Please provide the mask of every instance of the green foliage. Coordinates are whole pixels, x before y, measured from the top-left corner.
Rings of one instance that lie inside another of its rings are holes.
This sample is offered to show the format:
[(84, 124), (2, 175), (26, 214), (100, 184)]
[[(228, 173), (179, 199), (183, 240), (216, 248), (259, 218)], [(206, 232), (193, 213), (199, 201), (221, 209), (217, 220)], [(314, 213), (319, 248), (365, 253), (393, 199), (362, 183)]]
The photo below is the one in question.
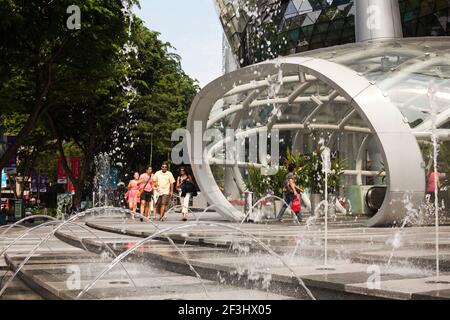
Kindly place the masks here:
[[(92, 181), (94, 172), (93, 163), (94, 157), (101, 152), (112, 152), (113, 164), (120, 162), (124, 164), (122, 175), (144, 167), (150, 160), (150, 146), (153, 142), (154, 160), (160, 162), (167, 159), (172, 146), (170, 139), (173, 130), (184, 127), (191, 102), (198, 90), (198, 84), (182, 71), (179, 57), (173, 53), (170, 44), (160, 41), (158, 33), (148, 30), (140, 19), (134, 17), (131, 27), (131, 38), (128, 37), (129, 21), (124, 15), (121, 1), (99, 0), (23, 1), (0, 0), (0, 106), (0, 123), (8, 134), (19, 135), (24, 132), (25, 139), (20, 143), (19, 156), (19, 174), (26, 176), (33, 170), (48, 171), (51, 180), (55, 178), (60, 143), (65, 155), (78, 155), (82, 157), (82, 167), (86, 169), (85, 181)], [(66, 26), (66, 8), (73, 4), (81, 6), (82, 26), (80, 30), (69, 31)], [(137, 54), (126, 55), (122, 49), (130, 41), (136, 46)], [(137, 89), (134, 95), (127, 94), (122, 87), (123, 83), (132, 85)], [(77, 194), (85, 189), (83, 180), (76, 186)], [(36, 121), (29, 121), (33, 114), (37, 115)], [(130, 0), (134, 5), (139, 2)]]
[[(298, 155), (292, 154), (290, 150), (288, 150), (285, 162), (285, 167), (292, 163), (296, 168), (294, 173), (298, 186), (304, 189), (306, 188), (310, 188), (312, 193), (318, 193), (323, 192), (324, 188), (325, 173), (322, 170), (322, 161), (319, 148), (316, 151), (309, 155)], [(336, 156), (332, 156), (331, 163), (331, 174), (328, 175), (328, 189), (329, 193), (334, 193), (338, 191), (340, 187), (341, 179), (343, 172), (347, 166), (346, 160), (341, 159)]]
[(260, 198), (266, 194), (269, 190), (269, 184), (267, 178), (267, 176), (263, 175), (262, 170), (253, 166), (248, 167), (248, 177), (245, 182), (248, 190), (249, 190), (254, 193), (256, 197)]
[(286, 181), (286, 177), (288, 173), (288, 171), (285, 167), (281, 166), (280, 166), (276, 172), (275, 174), (271, 175), (266, 178), (268, 186), (269, 189), (272, 194), (278, 197), (283, 197), (284, 188)]

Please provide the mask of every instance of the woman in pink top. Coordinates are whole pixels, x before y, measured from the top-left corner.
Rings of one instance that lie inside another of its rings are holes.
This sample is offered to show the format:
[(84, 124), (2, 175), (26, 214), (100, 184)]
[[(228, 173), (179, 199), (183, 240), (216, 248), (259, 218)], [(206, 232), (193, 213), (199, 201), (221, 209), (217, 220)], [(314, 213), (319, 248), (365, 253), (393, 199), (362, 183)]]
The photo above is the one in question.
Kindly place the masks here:
[(141, 215), (150, 219), (151, 218), (150, 209), (151, 205), (153, 201), (153, 183), (152, 179), (153, 179), (152, 167), (148, 165), (146, 172), (139, 176), (139, 186), (142, 193), (140, 199), (141, 203), (140, 212)]
[(437, 182), (437, 192), (439, 192), (441, 187), (440, 179), (440, 175), (439, 173), (434, 171), (432, 167), (429, 171), (427, 181), (427, 199), (432, 203), (434, 203), (435, 199), (436, 184)]
[[(137, 197), (139, 189), (140, 189), (139, 182), (140, 182), (139, 178), (139, 173), (135, 171), (134, 175), (133, 180), (130, 181), (128, 185), (128, 201), (129, 209), (135, 213), (136, 213), (138, 197)], [(132, 218), (134, 219), (134, 215)]]

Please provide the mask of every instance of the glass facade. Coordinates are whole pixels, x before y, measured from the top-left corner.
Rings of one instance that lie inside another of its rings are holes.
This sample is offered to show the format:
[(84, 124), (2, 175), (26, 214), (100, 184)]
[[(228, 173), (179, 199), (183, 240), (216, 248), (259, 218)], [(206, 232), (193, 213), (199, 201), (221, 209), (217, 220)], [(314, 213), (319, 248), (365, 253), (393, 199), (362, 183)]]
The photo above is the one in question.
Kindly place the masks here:
[[(403, 219), (410, 207), (418, 210), (424, 205), (426, 178), (432, 167), (431, 144), (433, 131), (441, 144), (438, 165), (444, 188), (450, 188), (450, 50), (450, 1), (428, 0), (399, 0), (404, 39), (393, 36), (365, 42), (355, 42), (355, 1), (261, 0), (216, 0), (226, 37), (241, 68), (216, 80), (203, 91), (193, 105), (188, 123), (191, 132), (196, 121), (202, 122), (202, 127), (216, 131), (214, 143), (204, 147), (207, 162), (192, 167), (202, 190), (208, 190), (208, 202), (220, 205), (220, 213), (230, 219), (241, 219), (247, 190), (256, 191), (261, 199), (268, 192), (276, 195), (276, 188), (270, 184), (284, 176), (269, 171), (290, 163), (298, 164), (298, 183), (304, 187), (306, 211), (315, 212), (315, 205), (326, 192), (351, 203), (341, 213), (369, 214), (369, 226), (392, 225)], [(332, 162), (341, 168), (332, 189), (325, 190), (323, 172), (319, 169), (321, 152), (325, 146), (331, 151)], [(258, 192), (257, 178), (261, 172), (266, 190)], [(370, 194), (377, 194), (378, 204), (368, 209)], [(268, 216), (276, 211), (276, 201), (269, 201)], [(242, 150), (240, 158), (230, 159), (227, 154)], [(342, 209), (339, 202), (332, 202), (335, 210)], [(234, 138), (227, 137), (230, 129)]]
[[(216, 0), (218, 11), (225, 33), (233, 52), (241, 66), (245, 66), (276, 57), (327, 47), (355, 42), (355, 9), (353, 0), (252, 0), (248, 1), (234, 0)], [(441, 36), (450, 35), (450, 0), (399, 0), (403, 27), (404, 37)]]

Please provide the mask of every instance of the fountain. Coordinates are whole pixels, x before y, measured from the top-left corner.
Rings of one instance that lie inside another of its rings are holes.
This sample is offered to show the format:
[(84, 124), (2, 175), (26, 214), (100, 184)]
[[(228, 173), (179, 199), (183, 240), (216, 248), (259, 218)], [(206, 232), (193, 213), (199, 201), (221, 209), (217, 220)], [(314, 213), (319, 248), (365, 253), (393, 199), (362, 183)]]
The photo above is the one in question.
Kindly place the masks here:
[(269, 247), (254, 236), (254, 235), (247, 233), (236, 227), (219, 223), (207, 222), (197, 221), (199, 222), (170, 227), (159, 231), (134, 244), (132, 247), (122, 253), (113, 261), (90, 283), (77, 295), (77, 299), (81, 299), (98, 281), (116, 265), (147, 242), (165, 233), (172, 231), (189, 228), (202, 225), (219, 227), (236, 231), (250, 238), (272, 256), (276, 258), (291, 272), (292, 276), (296, 278), (301, 286), (312, 300), (316, 300), (314, 296), (306, 286), (303, 281), (295, 272), (284, 259), (275, 252)]
[[(7, 247), (3, 249), (0, 255), (1, 256), (5, 253), (16, 243), (25, 237), (29, 234), (38, 229), (49, 226), (57, 226), (43, 238), (40, 238), (41, 240), (28, 254), (21, 263), (14, 273), (3, 286), (0, 291), (0, 298), (5, 291), (16, 277), (21, 270), (29, 260), (33, 257), (36, 252), (42, 245), (47, 243), (51, 236), (54, 236), (57, 231), (63, 227), (69, 228), (67, 225), (73, 225), (87, 231), (100, 241), (113, 257), (117, 257), (114, 251), (100, 238), (88, 228), (84, 226), (74, 223), (74, 221), (83, 216), (88, 212), (89, 212), (93, 209), (76, 214), (68, 220), (64, 221), (65, 220), (60, 221), (54, 218), (50, 218), (51, 221), (44, 223), (29, 229), (11, 242)], [(134, 286), (136, 289), (136, 285), (124, 265), (120, 261), (120, 264)], [(86, 251), (88, 251), (82, 241), (81, 243)], [(33, 217), (28, 217), (29, 219)], [(26, 219), (21, 219), (24, 221)]]
[(324, 203), (325, 219), (325, 223), (324, 230), (325, 228), (324, 245), (324, 266), (318, 269), (321, 270), (334, 270), (334, 268), (328, 266), (328, 211), (329, 207), (328, 196), (328, 176), (331, 172), (331, 152), (329, 148), (325, 146), (325, 139), (320, 139), (319, 143), (321, 145), (322, 170), (325, 175), (324, 182), (324, 194), (325, 198)]
[(97, 207), (106, 206), (112, 201), (108, 201), (109, 194), (108, 191), (111, 186), (111, 169), (110, 160), (111, 162), (110, 156), (106, 153), (101, 153), (95, 158), (95, 162), (96, 172), (94, 179), (94, 184), (93, 199), (96, 195), (97, 203)]
[(435, 175), (434, 182), (434, 192), (435, 200), (434, 198), (435, 220), (435, 244), (436, 266), (436, 282), (439, 283), (440, 279), (440, 271), (439, 234), (439, 214), (438, 183), (438, 179), (436, 176), (438, 173), (437, 160), (438, 156), (438, 152), (437, 125), (437, 116), (438, 112), (437, 107), (435, 100), (435, 96), (437, 92), (437, 88), (435, 83), (432, 80), (429, 85), (428, 91), (428, 95), (430, 106), (431, 115), (432, 123), (432, 133), (433, 155), (433, 175)]

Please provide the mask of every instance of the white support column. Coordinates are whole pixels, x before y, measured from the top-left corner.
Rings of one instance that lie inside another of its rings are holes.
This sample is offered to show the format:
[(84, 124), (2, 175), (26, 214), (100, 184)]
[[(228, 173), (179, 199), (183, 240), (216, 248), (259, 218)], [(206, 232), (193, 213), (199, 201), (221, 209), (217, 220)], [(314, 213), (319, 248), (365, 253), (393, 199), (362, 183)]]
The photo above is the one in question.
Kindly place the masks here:
[(356, 12), (355, 16), (356, 38), (356, 42), (362, 42), (370, 40), (388, 39), (403, 38), (402, 27), (399, 5), (398, 1), (388, 0), (355, 0)]

